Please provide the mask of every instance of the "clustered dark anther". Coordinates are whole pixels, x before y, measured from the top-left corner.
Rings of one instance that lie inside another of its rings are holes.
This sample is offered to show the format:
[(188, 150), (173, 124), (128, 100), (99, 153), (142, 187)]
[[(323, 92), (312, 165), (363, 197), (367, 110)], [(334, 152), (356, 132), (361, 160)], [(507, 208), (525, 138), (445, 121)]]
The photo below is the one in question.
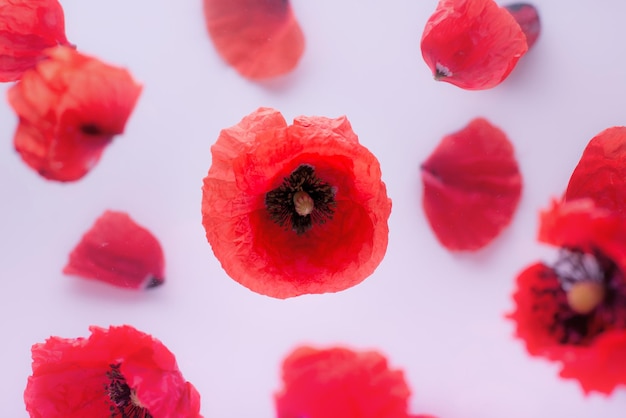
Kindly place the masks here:
[(108, 379), (110, 380), (109, 384), (105, 387), (112, 404), (110, 408), (110, 418), (153, 418), (151, 414), (143, 407), (135, 403), (133, 399), (133, 392), (127, 383), (120, 371), (120, 364), (110, 364), (110, 370), (106, 374)]
[[(289, 176), (284, 178), (283, 183), (277, 188), (267, 193), (265, 197), (265, 204), (271, 219), (282, 227), (290, 228), (298, 234), (303, 234), (312, 228), (313, 224), (322, 224), (333, 217), (334, 211), (336, 189), (319, 179), (315, 174), (315, 170), (311, 165), (301, 164)], [(303, 211), (296, 203), (309, 202), (312, 206)]]

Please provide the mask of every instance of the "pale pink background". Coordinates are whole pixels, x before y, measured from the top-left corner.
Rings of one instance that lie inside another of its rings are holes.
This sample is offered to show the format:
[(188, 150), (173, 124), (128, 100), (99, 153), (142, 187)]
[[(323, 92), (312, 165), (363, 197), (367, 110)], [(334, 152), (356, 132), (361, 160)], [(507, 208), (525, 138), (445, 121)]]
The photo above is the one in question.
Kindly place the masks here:
[[(17, 120), (5, 101), (0, 101), (0, 132), (4, 143), (0, 158), (0, 330), (3, 367), (0, 385), (0, 417), (25, 417), (22, 394), (30, 368), (30, 346), (52, 335), (71, 337), (87, 335), (88, 325), (130, 324), (161, 339), (177, 356), (181, 371), (202, 393), (202, 414), (215, 418), (274, 417), (272, 394), (279, 385), (279, 362), (294, 346), (306, 342), (320, 345), (339, 344), (384, 351), (394, 367), (403, 368), (413, 390), (411, 410), (447, 418), (624, 418), (626, 409), (626, 391), (620, 389), (610, 398), (583, 395), (576, 382), (559, 380), (556, 366), (527, 356), (521, 343), (512, 339), (512, 325), (502, 317), (512, 306), (510, 298), (516, 274), (527, 265), (555, 254), (535, 241), (538, 210), (562, 192), (587, 141), (606, 127), (626, 124), (626, 24), (626, 2), (603, 0), (592, 2), (536, 1), (545, 28), (538, 42), (504, 83), (489, 91), (471, 92), (433, 81), (420, 55), (419, 42), (422, 30), (437, 1), (293, 0), (293, 6), (308, 40), (305, 54), (295, 73), (262, 86), (244, 80), (218, 58), (205, 31), (200, 0), (104, 1), (64, 0), (68, 38), (84, 52), (129, 68), (146, 87), (124, 133), (107, 149), (99, 165), (85, 179), (71, 185), (46, 182), (21, 163), (10, 142)], [(336, 294), (276, 300), (254, 294), (228, 278), (212, 254), (200, 222), (201, 182), (211, 163), (209, 149), (221, 129), (232, 125), (260, 105), (279, 108), (289, 120), (298, 115), (348, 116), (362, 143), (379, 157), (393, 206), (388, 254), (374, 275), (353, 289)], [(422, 210), (418, 167), (444, 134), (460, 129), (476, 116), (484, 116), (507, 132), (515, 147), (524, 177), (523, 200), (510, 228), (488, 248), (475, 254), (450, 255), (432, 235)], [(146, 293), (134, 293), (61, 275), (61, 269), (80, 236), (105, 209), (124, 210), (159, 236), (167, 256), (167, 285)]]

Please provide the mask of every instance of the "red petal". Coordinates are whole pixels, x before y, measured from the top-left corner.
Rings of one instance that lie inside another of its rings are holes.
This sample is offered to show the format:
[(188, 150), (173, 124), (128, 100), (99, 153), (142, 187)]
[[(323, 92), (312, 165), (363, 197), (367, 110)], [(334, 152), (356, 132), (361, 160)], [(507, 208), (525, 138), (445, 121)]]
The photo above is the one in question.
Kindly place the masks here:
[(65, 30), (63, 9), (57, 0), (12, 0), (0, 2), (0, 82), (14, 81), (20, 79), (25, 71), (34, 67), (38, 61), (45, 57), (44, 50), (59, 45), (69, 45), (65, 35)]
[(70, 255), (68, 263), (63, 270), (64, 274), (76, 275), (89, 279), (100, 280), (121, 287), (137, 289), (158, 286), (164, 282), (164, 259), (162, 249), (158, 241), (151, 232), (135, 223), (127, 214), (120, 212), (106, 211), (85, 234), (80, 242), (74, 249)]
[(464, 89), (475, 90), (492, 88), (504, 80), (514, 68), (518, 60), (528, 49), (526, 37), (519, 25), (507, 10), (498, 6), (493, 0), (440, 0), (436, 10), (426, 23), (421, 42), (422, 55), (436, 79), (448, 82)]
[(559, 344), (560, 335), (551, 328), (554, 321), (554, 316), (558, 311), (561, 302), (567, 303), (565, 294), (552, 268), (539, 262), (528, 267), (518, 275), (516, 282), (517, 289), (513, 295), (513, 299), (515, 303), (515, 310), (509, 316), (516, 324), (516, 336), (525, 342), (528, 353), (535, 356), (542, 356), (557, 360), (563, 357), (568, 348)]
[(581, 198), (591, 198), (599, 206), (626, 217), (626, 210), (624, 204), (626, 200), (626, 127), (613, 127), (603, 131), (593, 138), (586, 147), (580, 160), (570, 179), (565, 195), (565, 200), (569, 201)]
[(563, 357), (563, 366), (560, 373), (561, 377), (575, 379), (580, 383), (586, 394), (595, 391), (609, 395), (619, 386), (626, 385), (626, 343), (626, 331), (622, 330), (615, 331), (607, 332), (597, 338), (592, 347), (571, 352), (568, 356)]
[(423, 206), (432, 229), (441, 243), (450, 250), (476, 250), (488, 244), (510, 223), (520, 198), (522, 182), (512, 146), (505, 133), (482, 118), (477, 118), (462, 130), (444, 137), (436, 149), (421, 166), (422, 180), (424, 185)]
[(562, 203), (554, 201), (549, 209), (541, 213), (541, 224), (539, 234), (539, 240), (560, 248), (571, 248), (590, 253), (600, 252), (613, 261), (621, 271), (626, 271), (626, 243), (623, 239), (626, 234), (626, 223), (619, 217), (603, 208), (598, 208), (591, 199), (580, 199)]
[[(243, 119), (238, 125), (222, 131), (212, 150), (213, 160), (208, 175), (204, 180), (202, 210), (208, 240), (226, 272), (236, 281), (256, 292), (278, 298), (285, 298), (310, 293), (336, 292), (358, 284), (373, 272), (385, 254), (388, 237), (387, 221), (391, 208), (377, 159), (358, 140), (346, 118), (298, 117), (289, 128), (280, 113), (272, 109), (260, 109)], [(336, 207), (332, 219), (302, 234), (287, 230), (272, 221), (265, 206), (265, 195), (282, 183), (284, 178), (301, 164), (313, 165), (321, 179), (336, 188)]]
[(45, 178), (61, 181), (71, 181), (80, 179), (97, 163), (104, 149), (114, 136), (122, 133), (141, 91), (141, 86), (134, 81), (127, 70), (110, 66), (96, 59), (82, 55), (69, 47), (57, 47), (47, 51), (48, 58), (24, 74), (22, 81), (11, 88), (8, 93), (9, 102), (19, 117), (19, 123), (14, 139), (15, 148), (27, 164)]
[(409, 418), (407, 411), (410, 390), (406, 382), (402, 371), (389, 369), (386, 358), (374, 351), (358, 352), (339, 347), (322, 350), (306, 347), (300, 347), (290, 354), (283, 362), (282, 375), (284, 386), (275, 396), (278, 418), (304, 417), (311, 418)]
[(154, 417), (189, 418), (199, 418), (200, 396), (193, 386), (185, 381), (177, 366), (174, 356), (160, 341), (129, 326), (105, 328), (89, 327), (92, 334), (89, 338), (67, 339), (52, 337), (42, 344), (36, 344), (32, 347), (33, 373), (29, 378), (24, 397), (27, 410), (32, 418), (78, 418), (111, 416), (111, 402), (105, 389), (108, 382), (107, 373), (111, 365), (120, 364), (122, 372), (130, 388), (136, 392), (138, 398)]
[(204, 9), (207, 28), (218, 53), (243, 76), (252, 79), (264, 79), (288, 73), (296, 66), (304, 50), (304, 37), (301, 29), (295, 18), (289, 0), (204, 0)]
[(533, 5), (526, 3), (515, 3), (505, 6), (505, 9), (510, 12), (526, 36), (528, 47), (529, 50), (535, 43), (540, 35), (541, 27), (539, 15), (537, 10)]

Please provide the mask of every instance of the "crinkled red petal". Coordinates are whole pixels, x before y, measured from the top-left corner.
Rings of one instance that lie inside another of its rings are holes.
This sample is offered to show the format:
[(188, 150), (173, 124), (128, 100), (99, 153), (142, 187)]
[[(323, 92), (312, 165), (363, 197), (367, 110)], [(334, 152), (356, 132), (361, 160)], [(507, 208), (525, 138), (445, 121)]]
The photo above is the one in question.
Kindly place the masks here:
[[(373, 272), (385, 255), (388, 239), (387, 221), (391, 208), (377, 159), (358, 140), (346, 118), (298, 117), (289, 127), (280, 113), (272, 109), (261, 108), (243, 119), (238, 125), (222, 131), (212, 150), (213, 160), (208, 175), (204, 180), (202, 210), (208, 240), (226, 272), (236, 281), (256, 292), (278, 298), (285, 298), (310, 293), (336, 292), (358, 284)], [(322, 180), (336, 187), (336, 207), (332, 219), (302, 234), (283, 228), (272, 221), (265, 207), (265, 195), (282, 183), (283, 179), (301, 164), (312, 165)]]
[(174, 356), (160, 341), (129, 326), (105, 328), (90, 327), (91, 334), (89, 338), (66, 339), (54, 337), (32, 347), (33, 365), (24, 396), (27, 411), (34, 418), (77, 418), (110, 416), (111, 403), (105, 388), (108, 382), (107, 373), (112, 365), (120, 364), (122, 372), (130, 388), (135, 391), (139, 400), (154, 417), (190, 418), (201, 417), (199, 413), (200, 401), (199, 394), (191, 384), (185, 381), (177, 366)]
[(426, 23), (421, 42), (421, 48), (423, 57), (436, 79), (448, 82), (464, 89), (473, 90), (486, 89), (494, 87), (503, 81), (513, 69), (520, 57), (524, 55), (528, 49), (526, 37), (519, 25), (507, 10), (498, 6), (493, 0), (440, 0), (436, 10)]
[(526, 36), (528, 47), (529, 50), (536, 42), (541, 32), (541, 25), (539, 15), (536, 7), (528, 3), (514, 3), (503, 7), (511, 14), (519, 25)]
[(20, 119), (14, 139), (14, 146), (24, 161), (41, 175), (49, 180), (66, 181), (78, 180), (90, 171), (98, 161), (104, 149), (115, 135), (121, 134), (141, 92), (141, 86), (134, 81), (127, 70), (111, 66), (96, 59), (83, 55), (68, 47), (57, 47), (47, 51), (47, 59), (38, 63), (35, 68), (26, 72), (21, 81), (8, 90), (8, 100)]
[(612, 127), (601, 132), (592, 139), (585, 149), (580, 160), (571, 177), (565, 195), (565, 200), (569, 201), (582, 198), (590, 198), (599, 206), (626, 217), (626, 175), (626, 127)]
[(206, 24), (212, 40), (218, 52), (227, 63), (232, 66), (243, 76), (252, 79), (264, 79), (285, 74), (292, 70), (297, 64), (304, 50), (304, 36), (288, 0), (204, 0), (204, 9)]
[(462, 130), (444, 137), (435, 150), (421, 166), (423, 186), (423, 206), (430, 225), (442, 245), (451, 250), (478, 250), (489, 243), (510, 223), (520, 198), (522, 181), (512, 146), (504, 132), (484, 119), (478, 117)]
[(85, 234), (70, 255), (68, 263), (63, 270), (64, 274), (75, 275), (89, 279), (103, 281), (120, 287), (138, 289), (157, 286), (164, 282), (164, 255), (160, 244), (151, 232), (135, 223), (125, 212), (106, 211)]
[(39, 60), (45, 58), (44, 50), (58, 45), (69, 45), (65, 32), (64, 15), (62, 7), (57, 0), (12, 0), (0, 2), (0, 82), (14, 81), (19, 80), (24, 72), (34, 67)]
[(387, 360), (379, 353), (373, 351), (359, 352), (339, 347), (321, 350), (309, 347), (299, 347), (284, 360), (282, 368), (283, 387), (275, 396), (277, 414), (278, 418), (304, 417), (311, 418), (409, 418), (407, 411), (409, 397), (411, 393), (401, 370), (393, 370), (388, 367)]

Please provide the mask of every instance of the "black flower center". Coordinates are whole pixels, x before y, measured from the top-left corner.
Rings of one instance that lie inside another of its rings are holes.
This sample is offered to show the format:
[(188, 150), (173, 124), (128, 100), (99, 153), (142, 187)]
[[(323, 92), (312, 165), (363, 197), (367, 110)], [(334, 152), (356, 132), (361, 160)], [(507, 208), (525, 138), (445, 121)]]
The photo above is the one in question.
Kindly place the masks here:
[(284, 178), (280, 186), (266, 194), (265, 202), (270, 218), (280, 226), (294, 230), (298, 234), (302, 234), (311, 229), (314, 224), (323, 224), (334, 215), (335, 197), (336, 189), (324, 182), (315, 175), (315, 170), (311, 165), (301, 164), (289, 176)]
[(106, 374), (109, 381), (105, 388), (111, 402), (110, 411), (110, 418), (153, 418), (146, 408), (142, 405), (134, 391), (130, 388), (120, 370), (120, 364), (111, 364), (110, 369)]
[(546, 287), (540, 293), (550, 293), (556, 301), (556, 306), (549, 329), (555, 334), (561, 343), (566, 344), (586, 345), (603, 332), (613, 329), (626, 329), (626, 284), (622, 273), (611, 259), (599, 252), (590, 253), (571, 249), (562, 249), (558, 259), (551, 270), (557, 279), (555, 288)]

